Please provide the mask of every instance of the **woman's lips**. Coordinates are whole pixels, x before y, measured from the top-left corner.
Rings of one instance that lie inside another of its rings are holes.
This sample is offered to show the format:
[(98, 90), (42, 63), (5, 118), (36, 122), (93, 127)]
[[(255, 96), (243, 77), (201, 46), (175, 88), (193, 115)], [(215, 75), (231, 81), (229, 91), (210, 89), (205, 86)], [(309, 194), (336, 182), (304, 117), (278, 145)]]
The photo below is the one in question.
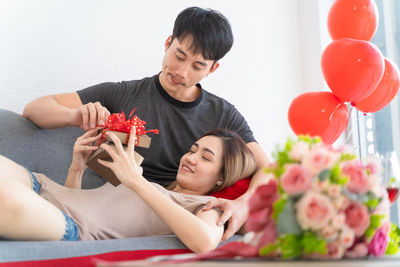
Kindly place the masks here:
[(193, 170), (189, 167), (187, 165), (183, 165), (182, 168), (184, 171), (191, 173), (193, 173)]

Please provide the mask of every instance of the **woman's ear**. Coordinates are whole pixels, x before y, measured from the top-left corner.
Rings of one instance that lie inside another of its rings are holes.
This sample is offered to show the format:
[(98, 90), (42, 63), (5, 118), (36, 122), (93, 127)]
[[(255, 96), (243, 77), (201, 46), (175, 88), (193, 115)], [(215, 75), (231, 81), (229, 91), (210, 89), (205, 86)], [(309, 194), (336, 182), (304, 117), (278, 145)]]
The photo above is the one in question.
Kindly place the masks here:
[(219, 179), (216, 184), (218, 186), (222, 185), (224, 180), (223, 178), (219, 178)]

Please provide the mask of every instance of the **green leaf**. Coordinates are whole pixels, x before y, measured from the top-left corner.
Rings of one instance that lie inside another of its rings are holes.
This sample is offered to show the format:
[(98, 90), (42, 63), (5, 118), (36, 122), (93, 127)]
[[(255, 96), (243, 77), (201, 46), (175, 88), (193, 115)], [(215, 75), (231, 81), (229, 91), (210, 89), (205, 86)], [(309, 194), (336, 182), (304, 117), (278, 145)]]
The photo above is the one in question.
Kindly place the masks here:
[(290, 234), (282, 237), (280, 237), (280, 248), (281, 250), (282, 258), (287, 259), (297, 258), (301, 256), (302, 252), (301, 236), (299, 235)]
[(391, 177), (389, 181), (387, 186), (390, 187), (394, 186), (393, 185), (397, 183), (397, 179), (395, 177)]
[(284, 208), (284, 207), (286, 203), (287, 199), (286, 197), (283, 197), (279, 199), (273, 204), (273, 211), (272, 216), (275, 221), (275, 223), (278, 219), (279, 214), (281, 213)]
[(267, 256), (271, 253), (276, 251), (279, 248), (280, 244), (278, 243), (273, 243), (275, 244), (270, 244), (264, 247), (262, 247), (259, 251), (259, 255), (262, 256)]
[(354, 154), (350, 154), (352, 153), (344, 152), (346, 153), (341, 153), (341, 157), (340, 161), (348, 161), (356, 159), (357, 156)]
[(331, 170), (329, 169), (325, 169), (321, 171), (318, 176), (319, 181), (321, 181), (321, 182), (326, 180), (329, 179), (330, 179), (331, 175)]
[(371, 192), (367, 192), (369, 193), (365, 194), (366, 200), (363, 201), (363, 203), (369, 210), (370, 211), (374, 210), (380, 203), (382, 200), (382, 198), (377, 196)]
[(291, 138), (290, 137), (286, 139), (288, 140), (286, 141), (284, 151), (288, 152), (292, 150), (292, 148), (296, 143), (296, 141), (295, 141)]
[(279, 234), (301, 234), (301, 229), (298, 223), (295, 215), (295, 211), (292, 198), (288, 198), (285, 202), (283, 209), (281, 211), (278, 215), (277, 223), (276, 224), (277, 230)]
[(368, 211), (370, 211), (374, 210), (380, 203), (382, 200), (382, 198), (374, 198), (370, 199), (363, 204), (370, 210)]
[(340, 185), (344, 185), (349, 181), (349, 177), (345, 176), (342, 175), (340, 166), (338, 165), (340, 164), (336, 164), (332, 167), (331, 171), (331, 175), (330, 179), (331, 183), (337, 184)]
[(316, 253), (325, 254), (326, 252), (326, 240), (318, 238), (316, 234), (312, 232), (305, 232), (303, 236), (301, 241), (303, 248), (304, 252), (308, 254)]
[(310, 144), (310, 145), (317, 144), (321, 142), (321, 138), (319, 137), (311, 137), (308, 135), (301, 135), (298, 137), (298, 141), (303, 141)]
[(387, 248), (385, 252), (385, 254), (389, 255), (393, 255), (398, 253), (400, 244), (400, 229), (393, 223), (391, 223), (391, 225), (389, 235), (389, 240)]
[(365, 236), (367, 237), (368, 241), (372, 238), (376, 231), (381, 225), (381, 221), (385, 216), (386, 215), (376, 214), (371, 214), (370, 219), (370, 223), (368, 227), (365, 232)]

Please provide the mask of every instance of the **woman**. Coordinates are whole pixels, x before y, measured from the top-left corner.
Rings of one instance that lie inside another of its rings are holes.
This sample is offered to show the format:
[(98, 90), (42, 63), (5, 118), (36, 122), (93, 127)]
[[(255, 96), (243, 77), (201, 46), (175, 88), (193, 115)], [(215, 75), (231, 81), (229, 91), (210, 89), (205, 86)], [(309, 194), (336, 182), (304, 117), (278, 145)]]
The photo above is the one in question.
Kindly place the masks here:
[(149, 182), (142, 176), (141, 168), (137, 166), (134, 160), (134, 150), (135, 130), (133, 129), (126, 151), (113, 133), (109, 134), (117, 148), (117, 152), (105, 143), (99, 145), (109, 153), (113, 161), (109, 162), (99, 160), (99, 162), (113, 171), (122, 184), (114, 187), (108, 183), (97, 189), (81, 190), (81, 182), (86, 160), (98, 146), (101, 135), (96, 135), (98, 129), (93, 129), (78, 138), (75, 143), (72, 161), (64, 187), (59, 185), (42, 174), (29, 172), (23, 167), (4, 157), (0, 157), (0, 230), (0, 236), (9, 239), (40, 240), (87, 240), (121, 238), (174, 233), (188, 248), (197, 253), (214, 249), (220, 241), (223, 233), (223, 226), (216, 225), (220, 215), (217, 210), (202, 211), (201, 207), (213, 197), (205, 195), (231, 185), (238, 180), (252, 174), (255, 169), (255, 162), (252, 154), (238, 135), (224, 129), (214, 130), (206, 134), (193, 144), (189, 151), (181, 158), (176, 180), (170, 191), (157, 184)]

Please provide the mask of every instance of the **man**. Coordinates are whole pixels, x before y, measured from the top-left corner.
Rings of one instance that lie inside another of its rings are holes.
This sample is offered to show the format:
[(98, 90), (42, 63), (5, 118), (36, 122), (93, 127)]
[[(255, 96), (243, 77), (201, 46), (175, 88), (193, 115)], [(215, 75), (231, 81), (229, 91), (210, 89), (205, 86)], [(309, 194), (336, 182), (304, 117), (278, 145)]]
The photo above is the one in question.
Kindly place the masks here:
[(23, 115), (41, 127), (48, 128), (71, 126), (78, 126), (85, 130), (92, 129), (98, 124), (103, 124), (109, 114), (123, 111), (128, 115), (134, 107), (138, 116), (147, 122), (146, 129), (160, 129), (160, 135), (152, 137), (152, 143), (149, 149), (136, 148), (144, 158), (142, 165), (144, 171), (143, 175), (149, 180), (166, 186), (175, 178), (180, 158), (201, 135), (209, 130), (217, 128), (228, 128), (240, 134), (255, 156), (257, 163), (257, 172), (253, 177), (247, 192), (239, 198), (233, 201), (218, 199), (207, 205), (204, 209), (209, 209), (218, 205), (224, 212), (218, 223), (222, 224), (229, 220), (228, 226), (223, 238), (225, 240), (232, 236), (246, 221), (248, 214), (247, 202), (251, 194), (258, 185), (266, 182), (262, 168), (268, 164), (267, 156), (256, 142), (250, 129), (242, 115), (227, 101), (204, 90), (199, 83), (203, 78), (212, 73), (219, 67), (218, 61), (229, 51), (233, 43), (231, 28), (226, 18), (219, 12), (192, 7), (181, 12), (176, 19), (172, 36), (168, 37), (165, 43), (165, 54), (162, 64), (162, 70), (158, 75), (140, 80), (99, 84), (76, 92), (42, 97), (31, 102), (25, 107)]

